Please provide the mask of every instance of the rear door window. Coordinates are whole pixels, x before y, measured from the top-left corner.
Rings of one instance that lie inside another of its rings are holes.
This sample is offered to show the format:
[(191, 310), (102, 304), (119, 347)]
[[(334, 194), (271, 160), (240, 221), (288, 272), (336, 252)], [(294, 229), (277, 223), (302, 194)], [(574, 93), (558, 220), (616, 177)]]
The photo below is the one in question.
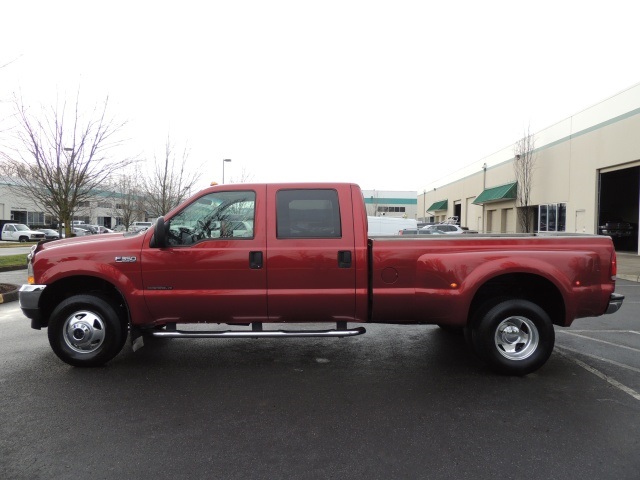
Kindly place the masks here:
[(277, 193), (277, 238), (281, 239), (292, 238), (341, 238), (342, 232), (338, 196), (337, 191), (329, 189), (292, 189), (290, 190), (282, 190)]

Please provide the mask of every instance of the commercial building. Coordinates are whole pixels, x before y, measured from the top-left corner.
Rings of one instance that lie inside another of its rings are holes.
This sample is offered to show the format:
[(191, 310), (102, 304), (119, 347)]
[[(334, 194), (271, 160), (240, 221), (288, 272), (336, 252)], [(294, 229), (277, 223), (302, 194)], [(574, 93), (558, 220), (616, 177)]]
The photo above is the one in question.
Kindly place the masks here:
[(363, 194), (368, 216), (386, 216), (402, 218), (417, 218), (417, 191), (390, 191), (368, 190), (363, 190)]
[[(35, 202), (21, 195), (17, 194), (15, 185), (11, 185), (9, 181), (0, 182), (0, 219), (13, 221), (31, 226), (56, 226), (59, 220), (42, 211)], [(81, 221), (87, 224), (98, 225), (112, 228), (122, 223), (122, 207), (118, 200), (118, 195), (111, 192), (98, 192), (91, 200), (80, 202), (73, 218), (74, 221)]]
[[(638, 252), (638, 226), (640, 219), (640, 83), (614, 96), (533, 135), (535, 146), (533, 153), (535, 161), (531, 183), (529, 207), (533, 215), (531, 225), (534, 232), (558, 232), (599, 233), (598, 227), (607, 222), (625, 222), (632, 226), (632, 236), (624, 238), (613, 238), (617, 249)], [(452, 216), (459, 216), (460, 224), (481, 232), (496, 233), (516, 233), (524, 231), (518, 221), (518, 211), (523, 208), (516, 199), (518, 184), (514, 167), (516, 149), (514, 145), (473, 163), (456, 176), (435, 184), (428, 185), (418, 197), (418, 219), (429, 218), (440, 221)]]

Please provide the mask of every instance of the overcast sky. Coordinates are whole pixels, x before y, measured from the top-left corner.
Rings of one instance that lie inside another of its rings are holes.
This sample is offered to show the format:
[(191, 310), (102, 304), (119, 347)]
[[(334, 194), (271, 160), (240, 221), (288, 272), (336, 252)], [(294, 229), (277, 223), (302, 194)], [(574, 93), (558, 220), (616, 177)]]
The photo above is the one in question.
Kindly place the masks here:
[(192, 169), (204, 164), (200, 185), (222, 180), (222, 159), (233, 159), (225, 167), (226, 180), (239, 180), (243, 171), (255, 182), (304, 181), (354, 181), (365, 189), (416, 190), (515, 142), (529, 125), (532, 131), (543, 129), (640, 82), (638, 51), (638, 1), (455, 1), (240, 1), (78, 1), (25, 0), (3, 3), (0, 56), (0, 76), (0, 118), (6, 129), (10, 97), (19, 91), (28, 104), (52, 104), (57, 94), (73, 96), (80, 87), (81, 101), (89, 107), (109, 95), (112, 114), (128, 123), (129, 148), (150, 158), (162, 150), (167, 133), (176, 142), (190, 145)]

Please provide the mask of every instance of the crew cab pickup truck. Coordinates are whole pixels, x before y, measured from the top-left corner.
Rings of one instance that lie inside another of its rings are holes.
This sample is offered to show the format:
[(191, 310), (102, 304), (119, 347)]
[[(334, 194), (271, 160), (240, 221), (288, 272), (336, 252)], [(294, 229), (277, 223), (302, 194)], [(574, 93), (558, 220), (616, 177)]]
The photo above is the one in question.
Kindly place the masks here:
[[(436, 325), (463, 332), (471, 347), (493, 370), (521, 376), (541, 368), (554, 349), (554, 326), (569, 327), (576, 318), (597, 316), (618, 311), (625, 297), (615, 293), (616, 257), (610, 237), (593, 235), (458, 235), (367, 237), (367, 214), (359, 186), (345, 183), (291, 184), (236, 184), (208, 187), (159, 219), (146, 231), (91, 236), (40, 243), (33, 247), (28, 261), (28, 284), (20, 287), (20, 306), (36, 330), (47, 326), (50, 345), (59, 358), (74, 366), (94, 366), (106, 363), (119, 353), (130, 335), (134, 349), (147, 337), (179, 338), (346, 337), (363, 334), (367, 323)], [(178, 325), (202, 323), (205, 329), (193, 330)], [(206, 328), (206, 323), (233, 325), (229, 327)], [(271, 324), (295, 324), (296, 328), (282, 329)], [(334, 323), (318, 331), (317, 322)]]

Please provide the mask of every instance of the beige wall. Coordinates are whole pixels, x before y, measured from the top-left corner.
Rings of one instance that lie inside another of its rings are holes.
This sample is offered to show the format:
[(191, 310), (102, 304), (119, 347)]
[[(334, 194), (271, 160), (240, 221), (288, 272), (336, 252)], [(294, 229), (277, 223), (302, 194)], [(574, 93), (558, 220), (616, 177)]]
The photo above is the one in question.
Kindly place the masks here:
[[(566, 232), (597, 233), (598, 197), (599, 174), (601, 170), (624, 168), (640, 164), (640, 84), (616, 96), (536, 134), (536, 162), (531, 195), (531, 205), (554, 203), (566, 203)], [(483, 214), (482, 206), (472, 205), (473, 201), (484, 189), (515, 182), (513, 163), (514, 149), (510, 147), (471, 165), (466, 172), (466, 176), (441, 186), (430, 186), (418, 198), (418, 204), (428, 206), (437, 201), (448, 199), (448, 212), (436, 212), (444, 217), (453, 215), (454, 202), (460, 200), (462, 205), (461, 224), (472, 229), (482, 230), (479, 219)], [(497, 233), (508, 233), (517, 228), (515, 200), (484, 205), (485, 230)], [(487, 163), (486, 176), (481, 166)]]

